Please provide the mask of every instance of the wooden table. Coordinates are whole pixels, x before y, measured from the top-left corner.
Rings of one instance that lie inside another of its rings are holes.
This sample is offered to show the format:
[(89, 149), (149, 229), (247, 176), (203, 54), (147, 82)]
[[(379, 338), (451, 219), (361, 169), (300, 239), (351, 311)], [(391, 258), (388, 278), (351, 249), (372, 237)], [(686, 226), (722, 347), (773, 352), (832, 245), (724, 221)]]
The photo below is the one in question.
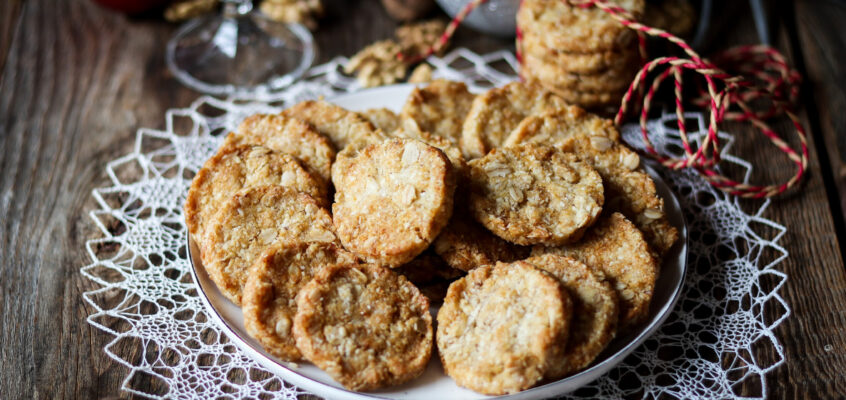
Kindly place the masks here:
[[(163, 46), (176, 28), (155, 16), (130, 18), (99, 8), (88, 1), (8, 0), (0, 3), (0, 243), (0, 308), (0, 398), (77, 398), (128, 397), (119, 388), (128, 370), (112, 361), (102, 350), (111, 337), (84, 322), (92, 310), (82, 301), (81, 294), (97, 286), (80, 275), (78, 269), (89, 262), (83, 243), (98, 234), (87, 213), (95, 207), (90, 191), (107, 183), (104, 163), (131, 151), (137, 127), (162, 128), (165, 109), (186, 106), (199, 95), (176, 82), (165, 67)], [(778, 268), (790, 276), (781, 292), (793, 313), (777, 330), (787, 361), (767, 377), (772, 398), (839, 397), (846, 393), (846, 278), (841, 240), (846, 227), (843, 215), (846, 208), (846, 71), (841, 64), (846, 45), (842, 24), (846, 19), (846, 5), (843, 1), (803, 0), (778, 6), (776, 45), (806, 77), (802, 98), (802, 118), (810, 132), (811, 169), (801, 189), (774, 202), (764, 215), (788, 227), (781, 243), (791, 254)], [(350, 55), (369, 42), (391, 36), (395, 26), (375, 0), (347, 1), (345, 10), (333, 10), (316, 35), (322, 62), (338, 54)], [(735, 4), (715, 21), (713, 48), (757, 41), (744, 4)], [(736, 152), (760, 166), (753, 178), (770, 182), (790, 176), (791, 166), (771, 152), (758, 150), (760, 141), (741, 135)], [(479, 52), (511, 47), (511, 43), (460, 30), (456, 43)], [(115, 349), (129, 360), (141, 356), (133, 348)], [(765, 364), (775, 356), (764, 349), (756, 355)], [(133, 386), (155, 390), (155, 383), (139, 380)], [(738, 388), (738, 394), (756, 395), (751, 386)], [(768, 315), (779, 316), (780, 310), (767, 310)]]

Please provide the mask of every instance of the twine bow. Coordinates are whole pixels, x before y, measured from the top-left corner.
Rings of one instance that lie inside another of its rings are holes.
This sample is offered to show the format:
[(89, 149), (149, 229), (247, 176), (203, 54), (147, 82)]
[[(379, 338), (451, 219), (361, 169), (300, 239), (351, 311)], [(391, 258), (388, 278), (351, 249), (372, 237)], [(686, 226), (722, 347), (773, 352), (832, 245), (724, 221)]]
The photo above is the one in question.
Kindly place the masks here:
[[(808, 156), (806, 133), (793, 110), (796, 105), (801, 78), (798, 72), (789, 67), (784, 57), (776, 50), (768, 46), (743, 46), (732, 48), (715, 56), (713, 62), (702, 58), (682, 39), (662, 30), (641, 24), (626, 10), (605, 0), (562, 0), (573, 6), (585, 8), (596, 7), (607, 13), (626, 27), (638, 32), (642, 55), (645, 43), (644, 36), (660, 37), (678, 46), (689, 57), (661, 57), (645, 62), (627, 89), (615, 118), (615, 124), (620, 125), (639, 100), (641, 107), (639, 121), (645, 149), (642, 153), (671, 169), (694, 168), (712, 185), (725, 192), (745, 198), (766, 198), (785, 192), (800, 182), (807, 168)], [(720, 159), (720, 148), (717, 134), (719, 124), (725, 121), (749, 122), (796, 165), (796, 173), (784, 183), (768, 185), (752, 185), (736, 181), (721, 174), (717, 169)], [(647, 118), (655, 93), (670, 76), (674, 82), (675, 108), (684, 154), (681, 158), (659, 153), (652, 144), (647, 127)], [(683, 82), (684, 72), (698, 76), (704, 84), (696, 98), (691, 99), (690, 104), (708, 109), (710, 114), (707, 134), (696, 149), (691, 146), (684, 121)], [(420, 54), (407, 58), (400, 54), (400, 58), (408, 62), (417, 62), (440, 50), (450, 39), (458, 26), (472, 10), (488, 0), (472, 0), (457, 14), (437, 41)], [(793, 123), (800, 148), (798, 153), (764, 121), (785, 114)], [(734, 75), (720, 68), (716, 64), (732, 66)], [(517, 37), (520, 42), (522, 35), (518, 28)]]

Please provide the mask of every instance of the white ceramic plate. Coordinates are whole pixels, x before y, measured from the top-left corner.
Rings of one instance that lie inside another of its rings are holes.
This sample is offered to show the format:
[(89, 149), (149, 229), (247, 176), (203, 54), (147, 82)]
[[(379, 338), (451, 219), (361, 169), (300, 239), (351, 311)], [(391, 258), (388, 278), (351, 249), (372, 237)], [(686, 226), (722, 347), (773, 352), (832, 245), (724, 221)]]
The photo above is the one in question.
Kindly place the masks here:
[[(259, 343), (246, 333), (240, 308), (226, 299), (209, 278), (201, 264), (195, 243), (189, 239), (189, 254), (193, 268), (193, 276), (208, 315), (217, 322), (227, 336), (247, 355), (288, 382), (318, 395), (331, 399), (436, 399), (441, 400), (490, 398), (458, 386), (444, 373), (437, 356), (434, 356), (422, 376), (404, 385), (367, 393), (349, 391), (334, 381), (325, 373), (313, 365), (306, 363), (295, 365), (278, 360), (263, 350)], [(672, 310), (680, 294), (686, 269), (687, 247), (687, 233), (679, 203), (667, 186), (653, 170), (646, 168), (655, 181), (659, 194), (664, 198), (666, 211), (671, 223), (679, 229), (680, 240), (666, 256), (656, 286), (650, 309), (650, 317), (636, 330), (628, 335), (616, 338), (590, 367), (575, 375), (512, 395), (497, 397), (505, 399), (540, 399), (563, 394), (574, 390), (592, 381), (611, 369), (656, 331)], [(382, 106), (399, 112), (413, 85), (397, 85), (366, 90), (328, 100), (354, 112)]]

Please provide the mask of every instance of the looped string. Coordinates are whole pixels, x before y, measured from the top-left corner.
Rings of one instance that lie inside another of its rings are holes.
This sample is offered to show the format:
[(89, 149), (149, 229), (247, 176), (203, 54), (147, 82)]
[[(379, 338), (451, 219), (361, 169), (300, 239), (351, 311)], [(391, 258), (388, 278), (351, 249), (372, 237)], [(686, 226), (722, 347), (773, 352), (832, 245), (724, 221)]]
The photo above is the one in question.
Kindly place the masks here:
[[(622, 24), (638, 33), (641, 55), (644, 49), (645, 36), (660, 37), (678, 46), (688, 57), (660, 57), (644, 63), (627, 89), (615, 118), (615, 124), (621, 125), (629, 111), (635, 108), (637, 98), (641, 98), (639, 122), (645, 149), (643, 153), (670, 169), (694, 168), (712, 185), (728, 193), (746, 198), (760, 198), (771, 197), (784, 192), (797, 184), (807, 171), (808, 157), (806, 133), (793, 110), (797, 103), (801, 78), (798, 72), (790, 68), (785, 59), (777, 50), (764, 45), (735, 47), (717, 55), (711, 61), (704, 59), (682, 39), (663, 30), (641, 24), (626, 10), (605, 0), (569, 0), (570, 5), (584, 8), (595, 7), (607, 13)], [(720, 160), (718, 125), (725, 121), (749, 122), (796, 165), (796, 173), (784, 183), (763, 186), (747, 184), (730, 179), (717, 171)], [(647, 127), (648, 116), (655, 94), (667, 79), (672, 79), (678, 127), (683, 145), (684, 157), (675, 157), (658, 153), (650, 139)], [(683, 77), (686, 73), (701, 78), (699, 93), (689, 103), (709, 110), (709, 120), (707, 132), (696, 148), (691, 144), (685, 124), (683, 101)], [(471, 11), (488, 0), (472, 0), (456, 15), (438, 41), (421, 54), (407, 58), (401, 54), (397, 56), (409, 62), (417, 62), (440, 50), (449, 40), (458, 26)], [(789, 146), (764, 120), (785, 114), (793, 123), (800, 148), (798, 152)], [(522, 62), (520, 45), (523, 33), (517, 28), (517, 58)], [(725, 65), (731, 73), (716, 66)]]

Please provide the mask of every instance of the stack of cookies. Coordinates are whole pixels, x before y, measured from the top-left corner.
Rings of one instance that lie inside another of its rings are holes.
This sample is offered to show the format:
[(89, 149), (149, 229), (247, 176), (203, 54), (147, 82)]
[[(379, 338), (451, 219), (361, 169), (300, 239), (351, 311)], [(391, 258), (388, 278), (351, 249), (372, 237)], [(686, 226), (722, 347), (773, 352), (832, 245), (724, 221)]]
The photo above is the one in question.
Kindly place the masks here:
[[(422, 375), (436, 347), (445, 372), (460, 385), (487, 394), (512, 393), (586, 369), (616, 336), (646, 321), (661, 259), (677, 239), (676, 229), (669, 224), (651, 178), (640, 168), (638, 155), (621, 143), (614, 125), (533, 84), (513, 83), (474, 96), (463, 83), (438, 80), (425, 87), (413, 89), (399, 115), (388, 109), (372, 109), (356, 113), (323, 101), (306, 101), (277, 114), (249, 116), (195, 176), (184, 205), (187, 229), (198, 246), (205, 271), (229, 300), (242, 308), (246, 331), (279, 361), (313, 363), (349, 389), (365, 391), (404, 383)], [(428, 307), (442, 303), (435, 325)]]
[[(582, 7), (559, 0), (524, 0), (517, 15), (518, 27), (522, 34), (517, 44), (522, 56), (522, 78), (528, 80), (537, 80), (568, 102), (590, 109), (598, 109), (619, 104), (621, 98), (637, 71), (640, 59), (635, 32), (627, 28), (605, 12), (595, 7)], [(644, 0), (616, 0), (615, 3), (631, 12), (637, 18), (643, 15), (645, 4)]]

